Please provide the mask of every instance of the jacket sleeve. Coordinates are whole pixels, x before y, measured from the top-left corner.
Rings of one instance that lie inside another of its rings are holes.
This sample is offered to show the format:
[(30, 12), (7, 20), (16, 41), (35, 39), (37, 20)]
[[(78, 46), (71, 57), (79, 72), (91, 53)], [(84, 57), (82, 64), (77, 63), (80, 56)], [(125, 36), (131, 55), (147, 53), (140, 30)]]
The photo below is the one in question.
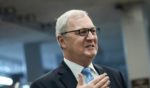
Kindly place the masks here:
[(119, 72), (122, 84), (123, 88), (127, 88), (127, 84), (121, 72)]
[(52, 78), (54, 79), (49, 79), (49, 77), (44, 77), (46, 78), (39, 79), (33, 82), (30, 86), (30, 88), (65, 88), (63, 84), (62, 85), (61, 81), (59, 81), (57, 77)]
[(45, 87), (37, 83), (32, 83), (30, 86), (30, 88), (45, 88)]

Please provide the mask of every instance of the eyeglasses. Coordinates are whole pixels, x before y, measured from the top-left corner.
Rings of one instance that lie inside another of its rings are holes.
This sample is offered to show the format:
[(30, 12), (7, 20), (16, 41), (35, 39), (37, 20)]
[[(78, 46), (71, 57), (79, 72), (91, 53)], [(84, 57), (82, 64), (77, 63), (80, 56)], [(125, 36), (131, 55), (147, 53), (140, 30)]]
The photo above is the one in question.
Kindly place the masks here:
[(64, 32), (60, 34), (62, 35), (73, 32), (75, 32), (76, 35), (85, 36), (87, 36), (89, 34), (89, 30), (93, 35), (96, 35), (97, 32), (96, 31), (101, 29), (99, 28), (93, 27), (91, 28), (84, 28), (76, 30)]

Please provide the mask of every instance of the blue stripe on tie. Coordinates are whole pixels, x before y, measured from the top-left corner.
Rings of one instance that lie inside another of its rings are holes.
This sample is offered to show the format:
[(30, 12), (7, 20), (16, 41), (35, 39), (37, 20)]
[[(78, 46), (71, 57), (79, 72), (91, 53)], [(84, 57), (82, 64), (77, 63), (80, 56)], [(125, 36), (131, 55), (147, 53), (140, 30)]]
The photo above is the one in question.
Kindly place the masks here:
[(85, 75), (85, 82), (87, 83), (94, 79), (93, 75), (92, 77), (91, 69), (86, 67), (86, 68), (83, 69), (81, 73), (84, 75)]

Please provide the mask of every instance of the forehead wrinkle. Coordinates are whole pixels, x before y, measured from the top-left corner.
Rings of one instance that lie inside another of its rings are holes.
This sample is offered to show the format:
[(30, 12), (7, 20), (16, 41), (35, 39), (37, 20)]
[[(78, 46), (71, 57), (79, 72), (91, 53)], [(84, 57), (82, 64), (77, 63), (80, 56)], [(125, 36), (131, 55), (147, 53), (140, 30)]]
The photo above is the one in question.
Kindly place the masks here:
[[(76, 21), (79, 20), (79, 18), (77, 18), (75, 16), (74, 17), (70, 17), (70, 19), (68, 20), (67, 24), (69, 30), (76, 29), (76, 24), (77, 22)], [(75, 18), (74, 17), (75, 17)]]
[(81, 29), (83, 27), (79, 27), (82, 25), (78, 25), (77, 26), (78, 22), (81, 22), (79, 21), (83, 19), (77, 18), (72, 18), (68, 20), (68, 24), (67, 24), (69, 28), (74, 29)]

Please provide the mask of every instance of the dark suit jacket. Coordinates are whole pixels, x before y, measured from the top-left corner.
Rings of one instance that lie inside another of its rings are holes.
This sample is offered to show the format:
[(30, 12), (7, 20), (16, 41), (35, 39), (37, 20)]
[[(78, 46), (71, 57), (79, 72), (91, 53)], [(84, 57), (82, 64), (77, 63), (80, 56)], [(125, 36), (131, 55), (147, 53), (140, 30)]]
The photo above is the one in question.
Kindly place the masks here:
[[(56, 69), (52, 72), (50, 72), (43, 76), (38, 79), (32, 83), (30, 88), (76, 88), (77, 82), (77, 81), (73, 74), (67, 65), (63, 62), (62, 63), (57, 69)], [(95, 68), (99, 74), (101, 74), (105, 72), (107, 73), (110, 79), (110, 88), (127, 88), (124, 80), (120, 72), (116, 70), (106, 67), (102, 67), (95, 65), (94, 66)]]

